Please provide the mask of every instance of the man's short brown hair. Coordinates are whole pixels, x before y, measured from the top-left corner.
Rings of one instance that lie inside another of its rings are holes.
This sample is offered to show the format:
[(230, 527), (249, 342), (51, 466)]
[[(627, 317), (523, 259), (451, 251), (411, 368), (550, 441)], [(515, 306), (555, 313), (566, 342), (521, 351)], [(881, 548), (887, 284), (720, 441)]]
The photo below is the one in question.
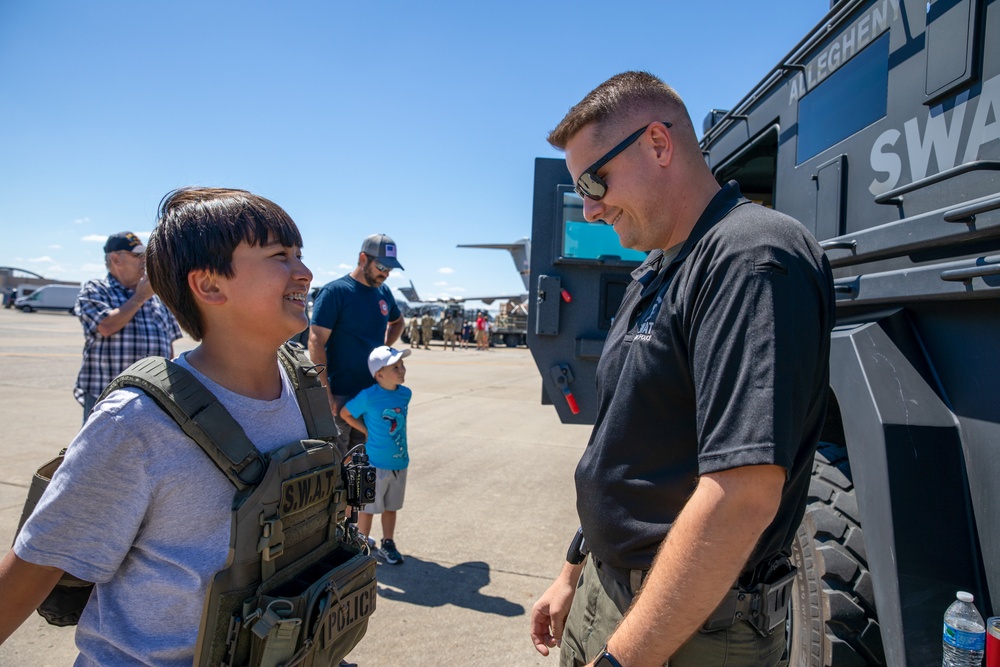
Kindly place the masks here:
[(669, 120), (675, 124), (691, 124), (685, 105), (677, 93), (659, 78), (647, 72), (639, 71), (628, 71), (612, 77), (594, 89), (572, 108), (558, 125), (549, 135), (547, 141), (555, 147), (563, 151), (567, 144), (581, 129), (591, 124), (597, 124), (599, 132), (630, 115), (647, 111), (669, 111), (672, 117), (656, 120)]
[(287, 247), (302, 246), (302, 239), (294, 222), (281, 207), (267, 199), (243, 190), (214, 188), (181, 188), (168, 193), (160, 203), (157, 224), (150, 237), (146, 252), (146, 268), (150, 283), (155, 292), (176, 317), (181, 327), (199, 342), (204, 334), (203, 318), (188, 284), (188, 276), (191, 271), (206, 269), (226, 277), (233, 277), (232, 255), (236, 247), (243, 241), (254, 247), (275, 241)]

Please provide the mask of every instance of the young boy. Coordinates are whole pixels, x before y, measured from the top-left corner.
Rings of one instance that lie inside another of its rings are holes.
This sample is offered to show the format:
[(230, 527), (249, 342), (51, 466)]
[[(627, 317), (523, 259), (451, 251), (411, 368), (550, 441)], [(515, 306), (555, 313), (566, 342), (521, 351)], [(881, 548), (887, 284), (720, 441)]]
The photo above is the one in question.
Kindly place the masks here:
[(389, 564), (402, 564), (404, 559), (393, 542), (397, 511), (402, 508), (405, 492), (408, 462), (406, 427), (408, 407), (412, 394), (411, 390), (402, 385), (405, 378), (405, 367), (402, 360), (411, 354), (411, 349), (399, 350), (386, 346), (380, 346), (372, 351), (368, 360), (368, 369), (378, 383), (362, 391), (341, 409), (341, 417), (367, 437), (366, 449), (370, 462), (377, 470), (375, 501), (358, 514), (358, 530), (366, 535), (370, 534), (374, 514), (381, 514), (382, 546), (375, 552)]
[[(75, 665), (192, 665), (205, 594), (214, 575), (227, 565), (234, 486), (190, 437), (146, 393), (122, 388), (100, 402), (66, 453), (65, 460), (0, 566), (0, 642), (10, 635), (49, 593), (64, 571), (97, 584), (75, 632), (79, 654)], [(260, 451), (267, 452), (308, 435), (292, 386), (276, 358), (278, 346), (308, 325), (305, 305), (312, 274), (301, 261), (301, 237), (292, 219), (275, 203), (241, 190), (183, 189), (168, 194), (161, 203), (158, 223), (148, 244), (146, 267), (152, 287), (199, 346), (174, 361), (187, 369), (221, 401)]]

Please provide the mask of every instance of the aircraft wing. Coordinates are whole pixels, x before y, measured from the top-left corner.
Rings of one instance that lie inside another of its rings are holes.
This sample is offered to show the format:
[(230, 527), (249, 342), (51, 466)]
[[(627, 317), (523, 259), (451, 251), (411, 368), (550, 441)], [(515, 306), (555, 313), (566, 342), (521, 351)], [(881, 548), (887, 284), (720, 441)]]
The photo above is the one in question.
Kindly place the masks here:
[(495, 295), (460, 297), (452, 297), (444, 299), (435, 299), (425, 300), (420, 298), (416, 289), (411, 280), (409, 286), (397, 287), (399, 291), (410, 304), (429, 304), (452, 303), (462, 303), (468, 301), (481, 301), (489, 305), (496, 301), (512, 300), (522, 303), (529, 297), (526, 293), (510, 295)]
[(408, 287), (401, 287), (397, 288), (400, 292), (405, 298), (409, 302), (420, 302), (421, 300), (411, 280)]
[(472, 296), (463, 298), (462, 301), (481, 301), (489, 305), (496, 301), (512, 300), (521, 303), (527, 300), (529, 294), (523, 293), (522, 294), (512, 295), (500, 295), (478, 296)]

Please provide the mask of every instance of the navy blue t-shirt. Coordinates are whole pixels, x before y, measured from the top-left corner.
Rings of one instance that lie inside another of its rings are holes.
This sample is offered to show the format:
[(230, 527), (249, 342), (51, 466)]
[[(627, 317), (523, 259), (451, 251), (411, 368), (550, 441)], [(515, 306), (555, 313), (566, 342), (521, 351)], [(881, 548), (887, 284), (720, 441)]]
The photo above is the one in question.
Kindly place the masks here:
[(389, 288), (384, 284), (380, 287), (369, 287), (347, 275), (324, 286), (315, 298), (311, 323), (332, 330), (326, 345), (328, 383), (332, 395), (352, 397), (375, 382), (368, 369), (367, 362), (369, 355), (373, 349), (385, 344), (385, 335), (387, 324), (400, 318), (401, 314)]

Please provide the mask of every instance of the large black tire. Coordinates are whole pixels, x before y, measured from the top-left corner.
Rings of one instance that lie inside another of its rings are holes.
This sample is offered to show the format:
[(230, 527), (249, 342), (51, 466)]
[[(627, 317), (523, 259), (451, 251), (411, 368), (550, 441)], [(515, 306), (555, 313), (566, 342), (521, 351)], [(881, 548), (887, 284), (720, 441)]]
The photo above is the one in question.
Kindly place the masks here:
[(792, 546), (792, 562), (798, 569), (792, 593), (788, 648), (790, 667), (861, 667), (886, 664), (875, 606), (872, 578), (868, 570), (864, 541), (846, 448), (837, 444), (821, 443), (814, 462), (807, 509)]
[(30, 313), (34, 310), (31, 306), (25, 305), (24, 305), (19, 308), (24, 312), (26, 313)]

